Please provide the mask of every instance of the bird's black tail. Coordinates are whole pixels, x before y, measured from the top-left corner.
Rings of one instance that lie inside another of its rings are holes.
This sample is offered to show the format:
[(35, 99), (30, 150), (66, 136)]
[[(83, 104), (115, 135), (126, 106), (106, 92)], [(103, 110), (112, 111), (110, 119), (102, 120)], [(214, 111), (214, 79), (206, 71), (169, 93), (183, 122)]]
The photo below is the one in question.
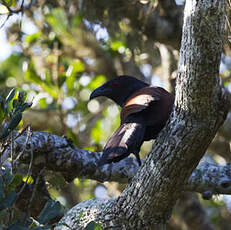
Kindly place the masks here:
[(116, 130), (107, 143), (104, 148), (102, 156), (98, 163), (98, 167), (99, 166), (113, 162), (117, 162), (123, 159), (129, 155), (130, 153), (134, 153), (139, 164), (140, 165), (141, 165), (141, 161), (139, 155), (140, 147), (143, 141), (146, 125), (141, 121), (137, 122), (126, 122), (124, 123)]

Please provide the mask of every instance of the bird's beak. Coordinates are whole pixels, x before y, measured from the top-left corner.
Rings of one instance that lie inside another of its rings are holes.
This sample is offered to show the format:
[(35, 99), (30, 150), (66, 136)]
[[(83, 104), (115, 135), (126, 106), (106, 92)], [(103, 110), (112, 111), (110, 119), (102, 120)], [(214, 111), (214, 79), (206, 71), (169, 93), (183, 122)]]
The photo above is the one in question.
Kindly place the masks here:
[(103, 86), (101, 86), (97, 88), (91, 93), (90, 98), (90, 100), (97, 97), (102, 96), (107, 96), (109, 93), (110, 89), (102, 87)]

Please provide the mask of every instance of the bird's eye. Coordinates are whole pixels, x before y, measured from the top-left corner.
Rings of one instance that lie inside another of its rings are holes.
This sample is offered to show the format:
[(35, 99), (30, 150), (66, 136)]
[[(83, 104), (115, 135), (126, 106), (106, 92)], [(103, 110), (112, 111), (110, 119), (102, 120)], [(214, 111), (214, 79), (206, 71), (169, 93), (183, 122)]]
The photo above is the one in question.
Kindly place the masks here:
[(113, 81), (113, 86), (116, 87), (120, 84), (116, 81), (114, 83)]

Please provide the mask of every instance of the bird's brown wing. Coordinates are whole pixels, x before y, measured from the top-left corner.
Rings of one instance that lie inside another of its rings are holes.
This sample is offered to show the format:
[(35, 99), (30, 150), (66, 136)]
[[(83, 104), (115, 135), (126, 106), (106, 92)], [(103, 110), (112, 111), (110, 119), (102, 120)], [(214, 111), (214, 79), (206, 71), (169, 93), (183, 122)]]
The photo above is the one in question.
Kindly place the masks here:
[(159, 101), (160, 99), (160, 95), (159, 88), (157, 87), (153, 87), (147, 86), (149, 87), (145, 87), (137, 91), (129, 97), (122, 109), (120, 116), (121, 118), (121, 123), (123, 123), (129, 115), (140, 112), (148, 107), (152, 102)]

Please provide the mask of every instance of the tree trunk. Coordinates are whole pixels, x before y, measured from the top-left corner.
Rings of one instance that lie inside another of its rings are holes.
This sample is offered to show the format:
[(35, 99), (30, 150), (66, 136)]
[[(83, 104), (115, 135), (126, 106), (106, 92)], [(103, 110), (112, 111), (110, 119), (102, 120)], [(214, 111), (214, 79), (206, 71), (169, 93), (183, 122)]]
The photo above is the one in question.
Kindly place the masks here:
[(168, 123), (159, 135), (153, 146), (152, 150), (130, 183), (123, 192), (117, 199), (108, 201), (102, 200), (90, 200), (80, 203), (72, 209), (65, 215), (56, 229), (70, 229), (63, 224), (70, 226), (71, 229), (82, 229), (88, 222), (93, 221), (102, 224), (103, 229), (153, 229), (156, 225), (156, 229), (165, 229), (165, 224), (169, 219), (176, 201), (180, 195), (192, 172), (205, 152), (209, 144), (224, 120), (227, 112), (226, 98), (222, 90), (219, 85), (219, 79), (218, 75), (220, 59), (222, 48), (222, 42), (224, 34), (225, 12), (225, 0), (188, 0), (185, 5), (184, 22), (179, 65), (178, 74), (176, 85), (176, 94), (175, 105)]

